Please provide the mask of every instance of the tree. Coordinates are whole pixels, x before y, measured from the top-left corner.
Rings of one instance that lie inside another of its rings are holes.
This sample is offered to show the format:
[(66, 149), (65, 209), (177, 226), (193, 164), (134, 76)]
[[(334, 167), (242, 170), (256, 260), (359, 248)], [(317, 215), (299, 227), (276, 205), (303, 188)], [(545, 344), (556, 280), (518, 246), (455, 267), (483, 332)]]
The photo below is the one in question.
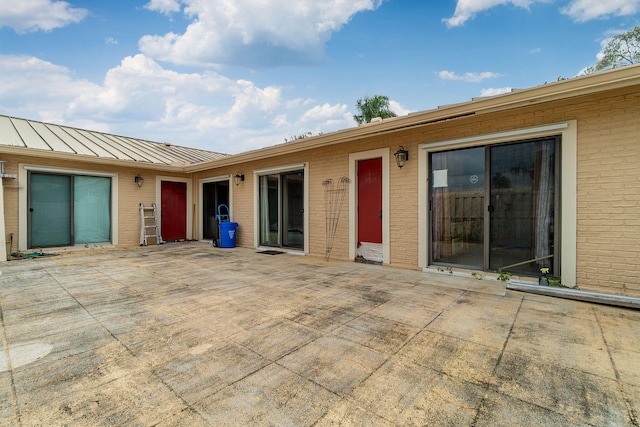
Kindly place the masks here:
[(356, 107), (360, 114), (352, 116), (359, 126), (364, 123), (369, 123), (374, 117), (388, 118), (397, 116), (397, 114), (392, 111), (389, 106), (389, 99), (387, 96), (379, 95), (375, 95), (371, 97), (365, 96), (364, 99), (358, 99), (356, 103)]
[(604, 48), (602, 52), (602, 58), (593, 66), (588, 68), (586, 72), (591, 73), (611, 68), (615, 68), (633, 64), (640, 63), (640, 26), (637, 26), (632, 29), (622, 34), (617, 35), (610, 40)]

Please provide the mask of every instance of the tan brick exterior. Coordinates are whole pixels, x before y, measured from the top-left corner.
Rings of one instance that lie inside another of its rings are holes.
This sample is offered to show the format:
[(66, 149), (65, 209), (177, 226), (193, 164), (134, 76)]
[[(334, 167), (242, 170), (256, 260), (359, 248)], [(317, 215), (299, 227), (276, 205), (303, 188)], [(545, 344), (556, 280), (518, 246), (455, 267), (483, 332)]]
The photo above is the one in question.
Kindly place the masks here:
[[(179, 174), (164, 172), (160, 172), (138, 168), (116, 167), (108, 165), (78, 161), (64, 161), (26, 156), (2, 155), (2, 159), (7, 161), (5, 168), (6, 173), (17, 175), (15, 179), (3, 179), (5, 198), (5, 213), (7, 253), (9, 253), (10, 236), (13, 235), (13, 251), (18, 250), (18, 243), (20, 238), (19, 215), (19, 191), (26, 191), (27, 182), (20, 182), (19, 164), (49, 168), (86, 171), (89, 176), (92, 172), (104, 172), (117, 174), (118, 182), (118, 245), (125, 247), (135, 246), (139, 245), (140, 228), (139, 203), (152, 204), (156, 199), (155, 179), (156, 175), (183, 177), (190, 178), (190, 174)], [(144, 184), (140, 189), (134, 181), (134, 177), (140, 173), (144, 178)]]
[[(389, 209), (390, 265), (408, 268), (418, 268), (418, 220), (419, 216), (418, 189), (419, 156), (426, 154), (419, 149), (421, 144), (545, 125), (573, 120), (577, 122), (578, 143), (577, 148), (577, 283), (582, 289), (640, 296), (640, 167), (640, 86), (634, 86), (602, 93), (465, 117), (423, 125), (374, 137), (362, 138), (312, 149), (189, 174), (173, 173), (177, 177), (192, 179), (192, 198), (195, 211), (194, 238), (199, 237), (201, 209), (199, 198), (199, 180), (241, 172), (247, 178), (238, 187), (231, 182), (233, 220), (240, 224), (236, 244), (245, 247), (254, 247), (254, 171), (293, 164), (306, 163), (309, 183), (308, 204), (309, 227), (306, 231), (310, 256), (324, 257), (326, 245), (323, 180), (331, 178), (336, 182), (341, 176), (349, 176), (349, 154), (377, 149), (389, 149)], [(24, 163), (103, 171), (117, 172), (119, 181), (119, 244), (123, 246), (137, 245), (139, 232), (138, 202), (150, 203), (156, 200), (155, 175), (173, 175), (167, 171), (148, 170), (77, 162), (61, 162), (31, 157), (3, 156), (9, 173), (17, 173), (17, 163)], [(5, 215), (7, 236), (12, 232), (16, 241), (18, 230), (18, 190), (13, 187), (25, 185), (15, 180), (5, 180)], [(349, 197), (346, 197), (331, 254), (332, 259), (345, 260), (349, 258)], [(409, 151), (409, 160), (401, 170), (396, 166), (393, 154), (401, 144)], [(145, 177), (145, 184), (139, 190), (132, 179), (139, 173)]]

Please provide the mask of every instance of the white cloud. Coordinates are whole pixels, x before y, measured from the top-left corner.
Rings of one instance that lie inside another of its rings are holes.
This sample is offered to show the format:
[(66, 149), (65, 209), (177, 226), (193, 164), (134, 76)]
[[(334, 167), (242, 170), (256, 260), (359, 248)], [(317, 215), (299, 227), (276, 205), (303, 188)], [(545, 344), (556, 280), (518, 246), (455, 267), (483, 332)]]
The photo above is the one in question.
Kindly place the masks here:
[(117, 45), (119, 44), (118, 40), (112, 37), (106, 37), (105, 40), (105, 44), (112, 45)]
[(464, 25), (465, 22), (474, 18), (479, 13), (497, 6), (510, 4), (528, 10), (531, 5), (537, 2), (547, 2), (550, 0), (458, 0), (453, 17), (443, 20), (447, 27), (450, 28)]
[[(139, 46), (142, 53), (159, 60), (184, 65), (211, 65), (228, 64), (256, 66), (261, 67), (295, 63), (306, 63), (319, 60), (323, 56), (325, 44), (334, 32), (339, 31), (356, 13), (376, 9), (383, 0), (182, 0), (185, 15), (194, 19), (183, 34), (169, 33), (162, 35), (146, 35), (140, 39)], [(175, 9), (176, 1), (151, 1), (148, 6), (163, 12), (170, 6)], [(166, 4), (163, 9), (159, 3)]]
[(574, 21), (583, 22), (595, 19), (606, 18), (610, 16), (627, 16), (637, 14), (640, 10), (640, 0), (573, 0), (565, 7), (561, 8), (561, 12), (571, 17)]
[(175, 0), (150, 0), (149, 3), (145, 4), (144, 8), (152, 11), (156, 11), (166, 15), (170, 15), (171, 13), (175, 13), (180, 11), (180, 5), (179, 1)]
[(10, 111), (11, 115), (30, 117), (38, 117), (46, 121), (54, 121), (59, 122), (64, 120), (65, 105), (83, 93), (97, 91), (98, 86), (86, 81), (74, 79), (71, 72), (66, 68), (34, 57), (21, 55), (0, 55), (0, 73), (3, 77), (0, 87), (0, 108), (5, 111)]
[[(623, 29), (610, 29), (603, 34), (603, 37), (600, 41), (600, 51), (596, 55), (596, 60), (599, 61), (603, 59), (605, 54), (604, 51), (607, 46), (612, 40), (616, 36), (620, 35), (628, 31)], [(577, 73), (577, 77), (578, 76), (584, 75), (590, 72), (593, 72), (592, 68), (594, 64), (584, 67)]]
[[(583, 22), (595, 19), (606, 18), (610, 16), (628, 16), (636, 14), (640, 11), (640, 0), (571, 0), (568, 5), (561, 8), (560, 12), (570, 16), (574, 21)], [(536, 3), (550, 3), (554, 0), (458, 0), (456, 6), (453, 16), (442, 20), (448, 28), (456, 27), (464, 25), (468, 21), (474, 19), (476, 15), (482, 12), (498, 6), (511, 5), (529, 10), (532, 5)]]
[(337, 104), (333, 105), (326, 103), (322, 105), (317, 105), (305, 111), (295, 123), (295, 127), (301, 131), (301, 133), (308, 132), (316, 133), (325, 131), (327, 124), (334, 130), (340, 128), (344, 128), (355, 125), (352, 114), (348, 109), (347, 105), (343, 104)]
[(391, 110), (399, 116), (404, 116), (414, 111), (412, 110), (406, 109), (406, 108), (396, 101), (390, 100), (389, 102), (389, 106)]
[(47, 31), (66, 26), (72, 23), (80, 22), (88, 13), (87, 9), (78, 8), (74, 8), (68, 3), (64, 1), (46, 0), (25, 0), (13, 1), (5, 0), (0, 3), (0, 28), (7, 27), (13, 28), (16, 32), (21, 34), (30, 32), (41, 31)]
[(189, 129), (186, 133), (201, 134), (208, 131), (246, 127), (267, 126), (269, 117), (279, 112), (282, 105), (280, 89), (275, 87), (260, 88), (248, 80), (232, 80), (214, 72), (194, 73), (181, 73), (163, 68), (151, 58), (140, 54), (123, 59), (120, 65), (108, 71), (103, 85), (96, 90), (79, 95), (68, 106), (69, 114), (75, 117), (99, 117), (105, 120), (124, 120), (143, 123), (146, 128), (156, 126), (170, 133), (172, 125), (179, 129)]
[(503, 87), (501, 88), (486, 88), (481, 90), (481, 96), (486, 97), (498, 95), (508, 93), (512, 91), (512, 87)]
[(490, 72), (486, 72), (476, 73), (468, 72), (462, 75), (459, 75), (452, 71), (443, 70), (437, 73), (438, 77), (444, 80), (449, 80), (471, 82), (476, 83), (488, 79), (500, 77), (499, 73)]
[(249, 80), (233, 80), (214, 72), (182, 73), (166, 69), (150, 58), (141, 54), (123, 59), (120, 64), (107, 72), (102, 83), (98, 84), (76, 79), (68, 68), (27, 56), (0, 56), (0, 73), (3, 77), (3, 83), (0, 87), (0, 113), (159, 141), (170, 141), (176, 144), (224, 152), (235, 153), (282, 142), (285, 138), (307, 132), (329, 132), (355, 125), (345, 105), (318, 105), (315, 101), (306, 99), (285, 99), (282, 88), (273, 86), (259, 87)]

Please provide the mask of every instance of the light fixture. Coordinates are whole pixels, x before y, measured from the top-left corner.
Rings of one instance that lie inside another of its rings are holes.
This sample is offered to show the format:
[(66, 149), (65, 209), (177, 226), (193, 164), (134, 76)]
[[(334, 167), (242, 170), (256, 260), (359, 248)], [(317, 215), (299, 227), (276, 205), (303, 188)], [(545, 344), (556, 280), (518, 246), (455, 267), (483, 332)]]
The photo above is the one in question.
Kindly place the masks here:
[(238, 173), (237, 173), (232, 177), (234, 178), (234, 182), (236, 186), (239, 186), (240, 182), (242, 182), (246, 179), (245, 178), (244, 174)]
[(142, 187), (144, 180), (144, 178), (139, 174), (135, 176), (134, 181), (140, 189), (141, 186)]
[(398, 167), (401, 168), (403, 167), (405, 163), (408, 159), (408, 151), (403, 148), (405, 147), (401, 146), (400, 146), (398, 150), (394, 154), (396, 161)]

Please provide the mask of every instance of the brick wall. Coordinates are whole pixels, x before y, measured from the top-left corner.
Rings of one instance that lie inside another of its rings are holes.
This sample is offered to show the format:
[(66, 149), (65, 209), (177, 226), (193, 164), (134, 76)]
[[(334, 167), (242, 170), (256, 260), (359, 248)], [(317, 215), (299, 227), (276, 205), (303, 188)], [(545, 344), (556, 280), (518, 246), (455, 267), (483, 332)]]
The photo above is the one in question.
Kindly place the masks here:
[[(578, 123), (577, 284), (584, 289), (640, 296), (640, 282), (638, 272), (640, 253), (640, 167), (640, 87), (598, 95), (521, 108), (516, 112), (499, 112), (448, 121), (394, 134), (357, 140), (349, 143), (318, 148), (305, 153), (297, 153), (245, 164), (240, 167), (203, 172), (198, 177), (213, 176), (242, 170), (247, 177), (246, 181), (234, 189), (234, 216), (243, 226), (239, 242), (241, 246), (253, 247), (253, 170), (309, 161), (309, 227), (310, 255), (322, 257), (325, 253), (326, 242), (323, 180), (330, 178), (336, 182), (340, 177), (349, 175), (349, 154), (388, 147), (390, 151), (390, 249), (392, 265), (414, 268), (418, 265), (418, 160), (419, 144), (543, 125), (576, 119)], [(347, 260), (349, 251), (348, 197), (343, 207), (333, 246), (332, 259)], [(396, 166), (393, 154), (401, 144), (410, 152), (410, 159), (401, 170)]]
[[(308, 162), (309, 196), (309, 229), (305, 230), (309, 238), (310, 255), (324, 258), (326, 247), (325, 202), (323, 181), (330, 178), (337, 182), (343, 176), (349, 176), (349, 154), (382, 148), (389, 148), (390, 198), (390, 260), (392, 265), (414, 268), (418, 266), (418, 155), (427, 155), (419, 150), (419, 144), (574, 120), (578, 122), (577, 216), (577, 284), (584, 289), (640, 296), (639, 261), (640, 257), (640, 119), (640, 86), (606, 93), (520, 108), (516, 112), (508, 111), (489, 113), (436, 123), (387, 135), (360, 139), (337, 145), (328, 145), (305, 152), (289, 154), (193, 174), (192, 196), (197, 211), (195, 229), (200, 230), (199, 179), (241, 172), (247, 178), (237, 187), (231, 183), (233, 220), (240, 224), (237, 242), (239, 246), (254, 247), (254, 170)], [(119, 175), (119, 230), (120, 246), (137, 245), (139, 233), (138, 202), (155, 202), (155, 173), (131, 168), (116, 168)], [(347, 260), (349, 252), (349, 202), (347, 194), (333, 245), (332, 259)], [(17, 209), (18, 191), (10, 186), (24, 184), (4, 179), (6, 231), (17, 239), (18, 227)], [(8, 173), (17, 173), (17, 162), (94, 170), (111, 170), (108, 166), (88, 165), (78, 162), (62, 162), (5, 156)], [(396, 167), (393, 154), (401, 144), (409, 151), (410, 159), (402, 169)], [(139, 189), (132, 180), (138, 172), (145, 176), (145, 185)]]
[(640, 103), (640, 92), (623, 93), (575, 105), (580, 118), (578, 124), (578, 238), (577, 242), (578, 282), (580, 288), (640, 296), (640, 195)]
[[(79, 161), (66, 161), (11, 155), (2, 155), (2, 160), (6, 160), (4, 172), (17, 175), (16, 179), (3, 179), (5, 198), (5, 215), (7, 252), (9, 252), (10, 236), (13, 235), (13, 251), (17, 250), (20, 236), (19, 225), (19, 211), (18, 207), (19, 199), (19, 191), (25, 191), (27, 183), (21, 182), (18, 169), (19, 164), (87, 171), (88, 175), (92, 171), (114, 173), (118, 174), (118, 245), (124, 247), (139, 246), (140, 225), (139, 202), (149, 204), (156, 201), (156, 189), (155, 185), (156, 175), (183, 177), (189, 177), (189, 174), (175, 174), (145, 170), (137, 168), (117, 167)], [(140, 189), (134, 181), (134, 177), (140, 173), (144, 178), (144, 184)]]

